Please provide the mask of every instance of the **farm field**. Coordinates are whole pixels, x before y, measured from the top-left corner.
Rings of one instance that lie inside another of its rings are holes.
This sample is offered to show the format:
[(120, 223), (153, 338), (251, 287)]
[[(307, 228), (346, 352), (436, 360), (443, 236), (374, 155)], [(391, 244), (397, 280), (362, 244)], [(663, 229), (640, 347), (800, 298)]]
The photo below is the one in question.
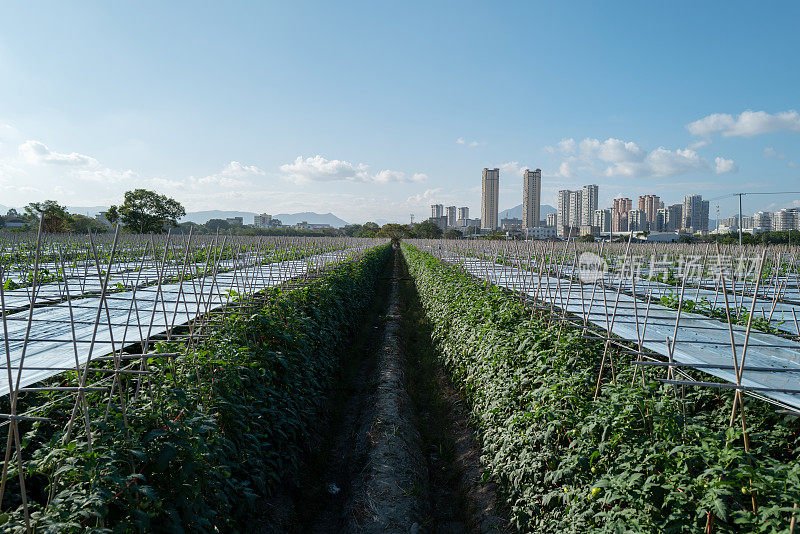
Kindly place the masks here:
[(59, 237), (27, 235), (0, 243), (3, 366), (0, 381), (3, 426), (8, 434), (0, 496), (3, 531), (458, 532), (790, 532), (800, 497), (797, 424), (800, 408), (800, 344), (797, 339), (798, 274), (797, 249), (613, 245), (575, 243), (520, 243), (338, 238), (258, 238), (192, 235)]

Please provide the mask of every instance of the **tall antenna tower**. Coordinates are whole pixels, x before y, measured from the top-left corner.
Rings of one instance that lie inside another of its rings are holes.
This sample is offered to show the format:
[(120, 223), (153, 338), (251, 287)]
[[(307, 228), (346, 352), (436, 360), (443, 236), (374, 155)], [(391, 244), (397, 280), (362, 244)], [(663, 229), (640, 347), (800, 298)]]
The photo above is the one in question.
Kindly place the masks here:
[(414, 221), (414, 214), (412, 214), (414, 213), (410, 214), (410, 224), (413, 225)]

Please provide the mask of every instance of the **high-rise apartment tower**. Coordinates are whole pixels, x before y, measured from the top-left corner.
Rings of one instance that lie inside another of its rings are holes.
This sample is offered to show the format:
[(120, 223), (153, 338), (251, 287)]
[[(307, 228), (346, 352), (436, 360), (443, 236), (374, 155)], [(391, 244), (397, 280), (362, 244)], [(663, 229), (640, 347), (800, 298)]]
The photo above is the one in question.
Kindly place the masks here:
[(492, 230), (498, 229), (499, 179), (500, 172), (498, 168), (490, 169), (484, 168), (482, 172), (482, 192), (481, 215), (481, 227)]
[(541, 169), (534, 170), (525, 170), (523, 178), (523, 193), (522, 212), (523, 228), (531, 228), (540, 226), (541, 179)]

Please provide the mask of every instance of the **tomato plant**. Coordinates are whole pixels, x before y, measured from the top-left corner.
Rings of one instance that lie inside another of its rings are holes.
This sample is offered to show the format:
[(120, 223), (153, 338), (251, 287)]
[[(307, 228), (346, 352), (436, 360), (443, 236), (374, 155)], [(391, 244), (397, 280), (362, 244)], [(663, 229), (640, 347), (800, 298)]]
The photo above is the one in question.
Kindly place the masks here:
[[(271, 289), (262, 308), (248, 316), (230, 315), (206, 344), (171, 363), (153, 357), (147, 364), (155, 371), (141, 400), (128, 402), (125, 415), (113, 401), (107, 417), (105, 399), (93, 397), (90, 410), (92, 445), (90, 452), (84, 426), (76, 423), (71, 441), (64, 443), (64, 423), (72, 408), (72, 398), (38, 396), (49, 407), (40, 414), (53, 420), (35, 423), (23, 436), (27, 494), (32, 511), (32, 521), (38, 531), (55, 532), (111, 531), (174, 532), (225, 532), (245, 530), (257, 499), (271, 495), (279, 485), (293, 483), (340, 358), (374, 291), (391, 252), (387, 244), (294, 290)], [(25, 530), (17, 474), (13, 467), (9, 472), (0, 525), (3, 531)], [(159, 347), (166, 352), (182, 352), (180, 345)], [(50, 491), (54, 499), (45, 506)]]
[[(441, 360), (470, 406), (481, 437), (484, 461), (491, 477), (499, 483), (518, 530), (526, 532), (642, 531), (651, 532), (695, 532), (703, 530), (709, 513), (714, 513), (716, 532), (770, 532), (788, 529), (793, 503), (800, 502), (800, 470), (796, 418), (775, 413), (765, 402), (746, 400), (750, 453), (744, 452), (739, 427), (728, 428), (732, 395), (711, 389), (687, 389), (685, 399), (678, 399), (673, 388), (651, 380), (633, 380), (633, 366), (618, 364), (630, 360), (630, 355), (614, 354), (617, 363), (616, 382), (605, 385), (597, 401), (593, 397), (603, 345), (583, 337), (581, 331), (555, 325), (524, 306), (514, 294), (486, 284), (406, 244), (401, 247), (433, 330)], [(750, 495), (755, 495), (758, 511), (752, 512)]]

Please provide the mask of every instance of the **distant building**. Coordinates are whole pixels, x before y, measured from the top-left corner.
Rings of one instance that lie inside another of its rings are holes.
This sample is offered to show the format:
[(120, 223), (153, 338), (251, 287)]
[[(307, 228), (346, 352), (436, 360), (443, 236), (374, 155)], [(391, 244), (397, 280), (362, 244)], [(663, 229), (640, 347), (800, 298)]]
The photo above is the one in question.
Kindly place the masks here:
[(11, 216), (4, 217), (4, 224), (5, 222), (4, 228), (9, 229), (15, 229), (24, 228), (28, 225), (28, 221), (22, 218), (18, 217)]
[(480, 219), (471, 219), (467, 218), (465, 219), (458, 219), (456, 222), (456, 228), (460, 229), (468, 227), (480, 227)]
[(654, 229), (656, 221), (657, 212), (661, 205), (660, 197), (658, 195), (650, 194), (648, 195), (643, 195), (638, 197), (638, 210), (644, 213), (644, 216), (648, 229)]
[(678, 234), (674, 232), (667, 232), (665, 233), (651, 233), (647, 236), (646, 241), (651, 242), (676, 242), (678, 239)]
[(594, 212), (598, 209), (598, 199), (599, 189), (597, 185), (592, 184), (583, 186), (580, 199), (580, 225), (583, 226), (592, 225), (593, 221), (592, 220)]
[(516, 218), (502, 218), (501, 221), (501, 228), (504, 230), (523, 230), (523, 223), (522, 219)]
[(723, 219), (719, 222), (720, 226), (724, 226), (731, 230), (738, 230), (739, 226), (738, 216), (728, 217)]
[(543, 226), (528, 228), (526, 230), (526, 235), (527, 239), (551, 239), (557, 237), (557, 230), (555, 226)]
[(457, 216), (457, 220), (465, 220), (469, 219), (469, 208), (467, 207), (462, 207), (458, 208)]
[(628, 213), (628, 231), (634, 232), (635, 231), (647, 231), (647, 223), (645, 217), (645, 213), (640, 210), (630, 210)]
[(628, 231), (628, 214), (632, 208), (632, 200), (628, 198), (615, 198), (613, 201), (612, 216), (612, 230), (615, 232), (624, 232)]
[(604, 209), (600, 210), (594, 210), (593, 225), (599, 228), (599, 232), (603, 233), (607, 233), (611, 232), (612, 226), (612, 209)]
[(295, 224), (292, 228), (298, 229), (315, 230), (319, 230), (332, 228), (331, 224), (319, 223), (308, 223), (307, 221), (303, 221)]
[(531, 228), (539, 226), (540, 222), (541, 182), (541, 169), (534, 170), (526, 170), (523, 177), (522, 228)]
[(600, 233), (599, 227), (592, 225), (582, 225), (580, 228), (580, 235), (585, 236), (589, 235), (597, 237)]
[(500, 172), (498, 168), (490, 169), (484, 168), (482, 172), (482, 194), (481, 215), (482, 227), (488, 229), (493, 230), (498, 228), (499, 179)]
[(667, 222), (667, 226), (666, 231), (670, 231), (674, 232), (682, 229), (683, 225), (683, 204), (674, 204), (667, 207), (668, 213)]
[(669, 216), (669, 210), (666, 208), (659, 208), (656, 212), (655, 220), (652, 224), (650, 229), (654, 232), (666, 232), (670, 231), (668, 226)]
[(562, 237), (566, 237), (571, 234), (569, 230), (564, 229), (577, 229), (581, 224), (582, 190), (577, 190), (573, 191), (569, 190), (561, 190), (558, 192), (557, 221), (558, 234)]
[(546, 226), (555, 228), (557, 225), (557, 213), (550, 213), (546, 215)]
[(444, 208), (443, 204), (434, 204), (432, 205), (431, 206), (431, 218), (436, 218), (444, 216)]
[(774, 212), (771, 218), (771, 231), (787, 231), (800, 229), (800, 208), (789, 208), (787, 209), (782, 209), (776, 212)]
[(269, 228), (271, 225), (272, 217), (270, 214), (262, 213), (262, 214), (254, 216), (254, 228)]
[(700, 232), (704, 233), (708, 233), (709, 205), (709, 201), (703, 201), (701, 195), (686, 195), (684, 198), (682, 215), (683, 219), (682, 229), (689, 232), (694, 233)]
[(760, 211), (753, 215), (753, 227), (754, 231), (758, 231), (762, 232), (771, 230), (772, 224), (772, 213)]
[(445, 215), (441, 215), (443, 216), (429, 218), (428, 220), (433, 223), (437, 226), (443, 231), (447, 229), (448, 225), (448, 217)]
[(447, 226), (452, 228), (456, 226), (457, 216), (457, 210), (455, 206), (448, 206), (446, 209), (447, 220), (448, 220)]

